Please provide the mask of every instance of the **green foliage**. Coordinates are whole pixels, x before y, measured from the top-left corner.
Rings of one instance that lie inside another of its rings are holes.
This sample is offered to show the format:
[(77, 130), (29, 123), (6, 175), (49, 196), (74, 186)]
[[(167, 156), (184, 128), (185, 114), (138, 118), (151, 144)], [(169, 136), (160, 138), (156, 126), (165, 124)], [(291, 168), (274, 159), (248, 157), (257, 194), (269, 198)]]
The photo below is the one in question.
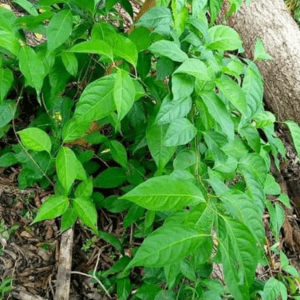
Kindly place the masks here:
[[(268, 263), (269, 245), (265, 245), (265, 234), (262, 219), (266, 208), (270, 216), (270, 224), (276, 243), (284, 220), (284, 207), (290, 207), (288, 196), (281, 192), (280, 187), (270, 172), (271, 155), (279, 168), (279, 159), (285, 159), (284, 147), (274, 132), (275, 116), (263, 109), (263, 80), (254, 62), (228, 54), (228, 51), (243, 51), (241, 39), (235, 30), (227, 26), (214, 25), (222, 0), (171, 0), (157, 1), (157, 6), (147, 11), (141, 18), (132, 32), (124, 34), (122, 28), (123, 24), (114, 7), (116, 1), (41, 0), (35, 4), (25, 0), (13, 1), (29, 13), (18, 18), (8, 9), (0, 6), (0, 136), (17, 143), (6, 147), (0, 151), (0, 168), (20, 164), (22, 168), (18, 178), (21, 190), (37, 183), (43, 188), (54, 187), (54, 195), (48, 198), (39, 209), (33, 223), (61, 216), (61, 231), (67, 230), (79, 220), (123, 255), (109, 270), (93, 274), (94, 283), (101, 281), (108, 291), (117, 295), (118, 299), (257, 299), (287, 298), (286, 281), (279, 276), (259, 285), (255, 279), (257, 264)], [(124, 212), (122, 239), (98, 229), (98, 212), (100, 208), (115, 213)], [(35, 47), (28, 45), (23, 34), (27, 31), (45, 35), (48, 40)], [(300, 128), (295, 122), (287, 121), (288, 126), (298, 154), (300, 156)], [(277, 249), (283, 270), (298, 279), (299, 274), (289, 263), (287, 257)], [(213, 263), (222, 264), (225, 281), (225, 285), (211, 278)], [(255, 60), (270, 59), (261, 41), (257, 40), (255, 50)], [(144, 239), (142, 245), (128, 244), (126, 228), (133, 227), (132, 238)], [(29, 113), (24, 108), (35, 103), (30, 112), (31, 123), (11, 121)], [(230, 0), (230, 13), (234, 12), (242, 5), (240, 0)], [(129, 1), (123, 0), (119, 2), (130, 15), (133, 11)], [(104, 20), (118, 19), (121, 23), (119, 28)], [(124, 255), (127, 248), (133, 251), (133, 259)], [(130, 272), (135, 267), (143, 268), (143, 272)], [(277, 197), (271, 201), (267, 199), (268, 194)]]

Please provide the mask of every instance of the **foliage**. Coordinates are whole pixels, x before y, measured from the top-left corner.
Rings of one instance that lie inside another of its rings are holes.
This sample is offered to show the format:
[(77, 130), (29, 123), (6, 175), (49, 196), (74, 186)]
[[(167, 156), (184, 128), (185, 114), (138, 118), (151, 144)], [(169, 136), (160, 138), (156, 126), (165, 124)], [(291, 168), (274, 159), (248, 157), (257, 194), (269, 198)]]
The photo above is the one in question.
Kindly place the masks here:
[[(117, 293), (119, 299), (219, 299), (231, 297), (238, 299), (275, 299), (278, 295), (287, 299), (286, 284), (272, 277), (266, 284), (255, 280), (256, 266), (268, 264), (265, 247), (265, 234), (262, 219), (265, 209), (269, 212), (272, 231), (277, 242), (284, 219), (284, 207), (289, 205), (288, 199), (270, 173), (271, 162), (279, 169), (280, 159), (285, 160), (284, 146), (276, 136), (274, 128), (275, 118), (273, 114), (264, 110), (262, 78), (254, 62), (233, 55), (243, 51), (241, 39), (235, 30), (223, 25), (214, 25), (222, 0), (186, 0), (159, 1), (158, 5), (145, 13), (132, 31), (124, 34), (122, 21), (114, 7), (115, 1), (41, 0), (35, 4), (24, 0), (15, 2), (29, 14), (18, 18), (6, 7), (0, 7), (0, 106), (0, 134), (3, 139), (16, 135), (18, 143), (6, 146), (0, 153), (0, 168), (20, 164), (23, 168), (18, 178), (20, 190), (37, 183), (43, 188), (54, 188), (55, 193), (42, 204), (33, 223), (61, 216), (62, 231), (72, 227), (78, 218), (98, 236), (111, 244), (123, 254), (127, 245), (125, 229), (121, 242), (113, 235), (97, 230), (97, 209), (103, 208), (115, 213), (127, 211), (123, 228), (135, 225), (134, 237), (145, 238), (143, 244), (133, 249), (133, 259), (123, 255), (109, 270), (92, 275), (100, 289)], [(25, 32), (46, 36), (47, 41), (33, 47), (27, 43)], [(225, 285), (211, 277), (213, 264), (222, 264), (225, 278)], [(293, 276), (300, 276), (289, 264), (283, 253), (275, 246), (272, 250), (284, 260), (283, 270)], [(300, 129), (296, 123), (287, 122), (299, 154)], [(258, 39), (255, 51), (255, 60), (271, 59)], [(131, 282), (130, 270), (134, 267), (144, 267), (143, 275)], [(29, 113), (33, 117), (28, 125), (13, 120)], [(133, 14), (129, 0), (121, 0), (121, 4), (128, 13)], [(240, 8), (241, 0), (231, 0), (231, 13)], [(27, 95), (35, 105), (26, 111)], [(110, 23), (117, 19), (120, 23), (119, 28)], [(288, 295), (295, 298), (299, 291), (295, 290)], [(275, 200), (268, 200), (267, 195), (276, 196)]]

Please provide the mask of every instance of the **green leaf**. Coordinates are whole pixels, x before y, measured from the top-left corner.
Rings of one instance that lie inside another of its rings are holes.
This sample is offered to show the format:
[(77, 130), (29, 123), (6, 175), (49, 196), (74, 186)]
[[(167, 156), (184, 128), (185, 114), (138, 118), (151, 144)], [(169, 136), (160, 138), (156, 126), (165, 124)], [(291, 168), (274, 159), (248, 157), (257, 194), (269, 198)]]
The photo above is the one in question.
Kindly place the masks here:
[(158, 293), (157, 293), (154, 299), (155, 300), (176, 300), (175, 293), (173, 291), (169, 290), (162, 290)]
[(40, 92), (42, 88), (43, 82), (45, 75), (45, 71), (43, 62), (33, 49), (27, 46), (25, 46), (20, 48), (19, 55), (19, 66), (21, 71), (25, 77), (26, 81), (26, 84), (31, 86), (35, 88), (38, 92)]
[(224, 75), (222, 77), (216, 80), (216, 84), (221, 93), (225, 94), (224, 95), (232, 104), (234, 106), (243, 114), (247, 114), (247, 109), (246, 96), (244, 92), (240, 86), (235, 82), (228, 77)]
[(172, 60), (178, 62), (182, 62), (188, 59), (188, 57), (186, 53), (182, 51), (178, 45), (174, 42), (165, 40), (161, 40), (152, 44), (148, 49), (149, 50), (154, 53), (163, 56), (167, 57)]
[(111, 152), (111, 154), (114, 160), (124, 167), (127, 167), (127, 153), (125, 147), (119, 142), (115, 140), (113, 140), (108, 142), (109, 147)]
[(75, 197), (80, 198), (88, 198), (92, 195), (93, 191), (93, 181), (92, 177), (91, 177), (80, 183), (76, 189), (75, 193)]
[(55, 195), (57, 196), (52, 196), (47, 199), (42, 205), (39, 209), (38, 213), (32, 224), (43, 220), (49, 219), (53, 219), (61, 215), (65, 212), (68, 207), (68, 200), (65, 196)]
[(138, 299), (145, 300), (154, 300), (155, 297), (159, 292), (161, 290), (157, 285), (153, 284), (149, 283), (151, 284), (143, 284), (138, 290), (136, 294), (135, 294)]
[(271, 174), (267, 174), (266, 180), (264, 184), (264, 191), (266, 195), (279, 195), (281, 193), (281, 189), (279, 185), (275, 180), (275, 179)]
[(42, 130), (38, 128), (27, 128), (21, 131), (18, 131), (18, 133), (21, 138), (22, 144), (27, 148), (34, 151), (47, 151), (50, 155), (51, 147), (52, 147), (50, 138), (47, 133)]
[(70, 10), (61, 10), (53, 16), (47, 28), (46, 37), (47, 35), (47, 47), (50, 52), (54, 50), (63, 44), (68, 38), (72, 32), (73, 19), (72, 14)]
[(25, 10), (31, 15), (34, 16), (38, 16), (38, 13), (36, 9), (32, 3), (26, 0), (13, 0), (12, 2), (17, 4), (23, 8)]
[(164, 145), (168, 147), (176, 146), (180, 145), (184, 145), (191, 141), (196, 135), (197, 134), (197, 130), (196, 128), (188, 119), (184, 118), (179, 118), (175, 120), (174, 120), (170, 125), (165, 136)]
[(70, 1), (76, 4), (76, 5), (85, 10), (87, 10), (91, 12), (92, 13), (94, 12), (95, 8), (95, 1), (93, 0), (88, 0), (84, 1), (78, 0), (72, 0)]
[(115, 109), (114, 98), (115, 74), (101, 78), (95, 81), (88, 85), (82, 94), (75, 109), (74, 118), (69, 121), (63, 130), (63, 134), (64, 142), (72, 141), (79, 137), (87, 131), (89, 127), (90, 122), (101, 119), (110, 115)]
[(6, 153), (1, 156), (0, 157), (0, 167), (5, 168), (13, 165), (17, 163), (18, 163), (18, 161), (16, 157), (16, 155), (11, 152), (7, 152), (9, 153)]
[[(0, 104), (2, 103), (9, 91), (12, 85), (14, 80), (13, 73), (8, 69), (0, 69)], [(0, 127), (2, 127), (1, 124)], [(1, 108), (0, 111), (1, 113)]]
[(13, 102), (11, 101), (5, 101), (1, 104), (0, 105), (0, 129), (7, 124), (13, 119), (15, 112), (15, 106)]
[(164, 99), (161, 106), (156, 118), (156, 120), (157, 124), (162, 125), (167, 123), (171, 123), (174, 120), (185, 117), (189, 112), (192, 106), (192, 101), (191, 97), (183, 98), (184, 99), (172, 100), (170, 99), (170, 95), (167, 95)]
[(208, 81), (212, 80), (211, 79), (208, 73), (208, 71), (206, 66), (203, 62), (198, 59), (192, 58), (190, 58), (185, 61), (178, 67), (174, 73), (175, 74), (182, 73), (186, 74), (191, 75), (201, 80)]
[(123, 250), (123, 249), (120, 242), (117, 237), (112, 234), (107, 233), (102, 231), (97, 231), (97, 235), (105, 241), (110, 244), (116, 249), (120, 252), (124, 251)]
[(270, 217), (270, 226), (274, 235), (274, 236), (277, 240), (279, 237), (280, 232), (281, 228), (282, 227), (285, 220), (285, 213), (284, 211), (278, 203), (275, 203), (275, 208), (271, 202), (271, 201), (266, 200), (266, 205), (268, 209)]
[(123, 256), (117, 261), (116, 262), (109, 270), (105, 271), (102, 275), (104, 277), (108, 277), (106, 276), (110, 275), (123, 271), (129, 263), (130, 262), (130, 258), (127, 256)]
[(174, 285), (177, 277), (180, 272), (180, 262), (175, 262), (175, 263), (168, 265), (164, 267), (164, 273), (166, 278), (166, 282), (169, 289), (171, 289)]
[(93, 40), (89, 40), (91, 41), (82, 42), (73, 46), (72, 48), (68, 50), (69, 52), (84, 53), (92, 53), (100, 55), (104, 55), (108, 57), (112, 60), (113, 60), (113, 51), (110, 45), (108, 45), (105, 41)]
[(79, 197), (80, 198), (75, 198), (72, 203), (73, 203), (73, 207), (76, 212), (83, 223), (84, 224), (89, 227), (94, 231), (97, 231), (97, 212), (95, 207), (91, 200), (87, 198), (83, 198)]
[(171, 26), (172, 21), (172, 17), (171, 12), (168, 8), (159, 6), (152, 8), (145, 13), (141, 18), (138, 23), (138, 25), (145, 27), (150, 27), (155, 28), (165, 26), (163, 27), (167, 27)]
[(78, 176), (78, 172), (80, 171), (79, 166), (81, 164), (74, 153), (71, 149), (66, 147), (62, 147), (59, 151), (56, 160), (56, 165), (57, 173), (59, 180), (63, 187), (65, 191), (65, 193), (68, 193), (73, 183)]
[(66, 69), (72, 76), (76, 76), (77, 75), (78, 67), (78, 62), (76, 57), (73, 53), (69, 52), (63, 52), (61, 53), (62, 61)]
[(223, 133), (225, 133), (228, 138), (229, 142), (230, 141), (234, 139), (234, 124), (231, 118), (231, 116), (222, 100), (214, 93), (205, 93), (207, 94), (202, 94), (201, 97), (210, 114), (216, 122), (217, 123), (219, 124), (221, 128)]
[(15, 33), (8, 30), (1, 30), (0, 28), (0, 47), (1, 51), (3, 48), (5, 53), (8, 52), (8, 54), (17, 56), (19, 52), (20, 47), (20, 43), (18, 38)]
[(135, 88), (134, 81), (130, 76), (128, 72), (121, 69), (119, 69), (116, 74), (114, 90), (114, 100), (115, 104), (118, 114), (118, 121), (120, 122), (125, 116), (129, 111), (133, 105), (135, 98)]
[(173, 164), (174, 170), (178, 169), (180, 170), (184, 170), (189, 167), (197, 163), (197, 154), (195, 150), (191, 148), (184, 148), (179, 152), (173, 162)]
[(127, 179), (126, 174), (126, 172), (124, 168), (110, 167), (102, 172), (96, 177), (94, 181), (94, 185), (95, 187), (104, 188), (114, 188), (119, 186), (124, 183)]
[(191, 228), (180, 225), (174, 225), (170, 226), (164, 226), (158, 229), (149, 235), (140, 247), (133, 259), (126, 269), (132, 268), (133, 266), (158, 267), (163, 267), (181, 260), (194, 251), (199, 245), (204, 236), (203, 234), (200, 234), (195, 230)]
[(272, 300), (277, 299), (280, 295), (282, 300), (286, 300), (288, 299), (286, 287), (285, 287), (284, 283), (281, 282), (277, 280), (273, 277), (272, 277), (266, 282), (262, 295), (262, 300)]
[(206, 202), (200, 190), (192, 183), (188, 181), (184, 181), (165, 175), (167, 176), (162, 176), (154, 177), (141, 184), (120, 198), (129, 200), (143, 207), (153, 211), (166, 211), (181, 210), (185, 206), (190, 205), (194, 205), (200, 202)]
[(227, 285), (231, 293), (235, 299), (249, 299), (249, 290), (255, 277), (255, 273), (258, 262), (258, 250), (254, 238), (247, 227), (243, 224), (233, 219), (227, 217), (219, 218), (218, 224), (219, 250), (221, 254), (224, 274)]
[(282, 194), (278, 197), (278, 201), (279, 201), (284, 204), (287, 208), (290, 208), (291, 207), (290, 202), (288, 195), (283, 193), (284, 194)]
[(300, 158), (300, 128), (297, 123), (296, 123), (293, 121), (286, 121), (285, 124), (287, 125), (292, 137), (293, 142), (297, 153), (298, 158)]
[(273, 57), (269, 55), (266, 51), (263, 43), (261, 39), (258, 37), (256, 40), (254, 54), (254, 60), (258, 61), (261, 60), (273, 60)]
[(151, 155), (153, 158), (157, 166), (158, 170), (158, 171), (162, 172), (165, 166), (169, 161), (173, 155), (176, 149), (176, 147), (166, 147), (164, 144), (165, 136), (168, 128), (168, 124), (162, 125), (153, 124), (153, 125), (147, 128), (146, 136), (148, 145)]
[(208, 43), (206, 47), (207, 49), (223, 51), (229, 51), (238, 50), (243, 47), (242, 46), (242, 42), (240, 37), (238, 33), (232, 28), (228, 26), (221, 25), (217, 25), (212, 27), (209, 29), (209, 34), (211, 41), (212, 42)]
[(190, 280), (194, 282), (195, 280), (196, 282), (196, 276), (195, 271), (192, 266), (190, 262), (186, 260), (182, 260), (180, 263), (180, 270), (182, 274)]
[(138, 52), (140, 52), (147, 49), (150, 45), (151, 43), (151, 39), (150, 34), (151, 36), (151, 31), (148, 29), (144, 27), (136, 27), (129, 36), (129, 38), (136, 46)]
[(72, 208), (70, 207), (63, 213), (61, 221), (61, 230), (62, 232), (72, 227), (75, 223), (77, 219), (78, 215), (76, 211)]
[(144, 208), (141, 207), (137, 205), (132, 205), (129, 209), (129, 210), (123, 221), (123, 225), (125, 229), (126, 228), (133, 224), (133, 223), (137, 221), (143, 216), (145, 211)]
[(194, 77), (191, 76), (186, 74), (176, 74), (172, 76), (172, 88), (173, 100), (178, 100), (184, 98), (186, 98), (190, 96), (194, 90), (195, 85), (195, 81)]
[(130, 279), (128, 278), (121, 278), (123, 279), (119, 279), (117, 283), (117, 293), (118, 299), (123, 300), (129, 299), (128, 298), (130, 294), (131, 288)]

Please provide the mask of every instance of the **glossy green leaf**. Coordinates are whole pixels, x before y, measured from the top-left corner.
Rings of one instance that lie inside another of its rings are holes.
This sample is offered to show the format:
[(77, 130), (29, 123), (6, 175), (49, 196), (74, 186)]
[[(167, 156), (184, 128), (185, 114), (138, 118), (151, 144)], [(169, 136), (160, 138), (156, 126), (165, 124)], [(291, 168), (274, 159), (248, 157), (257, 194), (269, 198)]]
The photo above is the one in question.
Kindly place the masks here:
[(167, 147), (164, 145), (164, 141), (168, 126), (167, 124), (163, 125), (161, 125), (153, 124), (153, 125), (147, 128), (146, 136), (148, 145), (151, 155), (153, 158), (156, 164), (159, 171), (163, 171), (163, 170), (165, 166), (169, 161), (173, 155), (176, 149), (176, 147)]
[(239, 85), (228, 77), (224, 75), (220, 78), (216, 80), (216, 82), (217, 86), (220, 91), (232, 104), (235, 107), (243, 114), (247, 114), (247, 108), (246, 97), (245, 93)]
[(7, 124), (13, 119), (15, 112), (15, 104), (11, 101), (5, 101), (1, 104), (0, 105), (0, 128), (1, 128)]
[(235, 299), (249, 299), (249, 290), (255, 277), (255, 273), (258, 262), (258, 250), (253, 236), (245, 225), (233, 219), (226, 217), (221, 217), (218, 222), (219, 251), (221, 252), (223, 271), (225, 276), (225, 280), (229, 289), (229, 290)]
[(207, 81), (211, 80), (211, 79), (208, 73), (206, 65), (201, 61), (199, 59), (191, 58), (190, 58), (185, 61), (178, 67), (174, 73), (174, 74), (181, 73), (191, 75), (199, 79)]
[(188, 59), (188, 57), (186, 53), (182, 51), (178, 45), (174, 42), (165, 40), (161, 40), (152, 44), (148, 49), (149, 50), (154, 53), (163, 56), (167, 57), (172, 60), (178, 62), (182, 62)]
[(172, 21), (172, 17), (171, 12), (168, 8), (159, 6), (157, 6), (147, 11), (141, 18), (138, 23), (138, 25), (146, 27), (150, 27), (155, 28), (160, 26), (166, 26), (167, 27), (171, 25)]
[(164, 98), (164, 99), (161, 106), (156, 118), (156, 120), (157, 124), (162, 125), (167, 123), (171, 123), (172, 121), (176, 119), (185, 117), (189, 112), (192, 106), (192, 99), (189, 97), (181, 99), (175, 100), (171, 100), (169, 95)]
[(264, 184), (264, 191), (266, 195), (279, 195), (281, 193), (281, 189), (278, 183), (276, 182), (274, 177), (270, 174), (268, 174), (266, 178), (266, 180)]
[(127, 155), (126, 148), (119, 142), (115, 140), (111, 140), (108, 144), (111, 152), (111, 154), (114, 160), (120, 164), (121, 166), (126, 167), (127, 165)]
[(63, 187), (65, 191), (65, 193), (68, 193), (72, 185), (76, 178), (78, 178), (78, 172), (80, 171), (79, 166), (81, 164), (74, 153), (71, 149), (66, 147), (62, 147), (59, 151), (56, 160), (56, 165), (57, 173), (59, 180)]
[(116, 74), (115, 80), (114, 93), (114, 100), (115, 104), (118, 114), (118, 121), (120, 122), (130, 110), (134, 102), (135, 98), (135, 88), (134, 81), (130, 76), (128, 72), (121, 69), (119, 69)]
[(226, 51), (239, 50), (242, 46), (242, 41), (238, 33), (232, 28), (228, 26), (221, 25), (217, 25), (212, 27), (209, 29), (209, 34), (211, 41), (206, 47), (209, 49), (222, 51)]
[(62, 52), (61, 57), (62, 57), (62, 61), (66, 69), (72, 76), (76, 76), (77, 75), (78, 67), (78, 62), (76, 57), (73, 53), (69, 52)]
[(31, 86), (35, 88), (38, 92), (41, 91), (45, 74), (44, 64), (40, 58), (33, 49), (33, 48), (26, 46), (20, 48), (19, 55), (19, 66), (21, 71), (25, 77), (26, 81), (26, 84)]
[(68, 207), (68, 200), (65, 196), (55, 195), (57, 196), (52, 196), (47, 199), (42, 205), (39, 209), (38, 213), (36, 217), (33, 221), (33, 223), (48, 219), (53, 219), (61, 215), (65, 212)]
[(75, 197), (79, 198), (90, 198), (93, 192), (93, 181), (92, 177), (91, 177), (80, 183), (76, 189), (75, 193)]
[(300, 128), (298, 124), (293, 121), (286, 121), (285, 123), (288, 127), (289, 130), (291, 134), (294, 145), (295, 148), (299, 159), (300, 157)]
[[(9, 91), (12, 86), (14, 80), (13, 73), (8, 69), (0, 69), (0, 104), (2, 103)], [(1, 108), (0, 110), (1, 112)], [(0, 126), (1, 128), (1, 124)]]
[(186, 74), (176, 74), (172, 76), (172, 88), (173, 100), (178, 100), (184, 98), (186, 98), (190, 96), (194, 90), (195, 85), (195, 81), (194, 77), (191, 76)]
[(50, 52), (54, 50), (60, 46), (67, 40), (70, 35), (72, 31), (73, 19), (72, 14), (70, 10), (61, 10), (53, 16), (47, 28), (46, 37), (47, 35), (47, 47)]
[(258, 37), (256, 40), (254, 54), (254, 60), (258, 61), (261, 60), (273, 60), (273, 57), (268, 54), (261, 39)]
[(248, 126), (246, 126), (241, 129), (240, 128), (240, 132), (241, 136), (247, 140), (248, 144), (256, 153), (260, 153), (261, 147), (261, 139), (259, 134), (256, 128), (250, 125)]
[(38, 13), (36, 9), (32, 3), (26, 0), (13, 0), (12, 2), (17, 4), (23, 8), (25, 10), (31, 15), (34, 16), (38, 16)]
[(119, 186), (124, 183), (127, 179), (126, 173), (125, 169), (121, 168), (114, 167), (110, 167), (102, 172), (96, 177), (94, 181), (94, 185), (95, 187), (104, 188), (114, 188)]
[(262, 296), (262, 300), (271, 300), (278, 299), (278, 298), (280, 295), (282, 300), (286, 300), (288, 299), (287, 292), (286, 288), (283, 282), (279, 281), (273, 277), (271, 277), (266, 283), (263, 290)]
[(19, 135), (21, 139), (23, 145), (27, 148), (34, 151), (47, 151), (50, 155), (51, 147), (51, 142), (50, 138), (47, 133), (42, 130), (38, 128), (36, 128), (30, 127), (18, 132)]
[(67, 51), (79, 53), (92, 53), (100, 55), (104, 55), (108, 57), (112, 60), (113, 58), (113, 51), (110, 45), (108, 45), (105, 41), (93, 40), (89, 40), (91, 41), (82, 42), (73, 46), (72, 48)]
[(76, 211), (73, 208), (69, 207), (63, 214), (61, 220), (61, 230), (62, 232), (72, 227), (75, 223), (77, 219), (78, 215)]
[(188, 119), (184, 118), (177, 118), (179, 119), (173, 121), (170, 125), (166, 133), (164, 143), (165, 146), (169, 147), (181, 145), (184, 145), (191, 141), (196, 135), (197, 134), (197, 130), (196, 128)]
[(207, 94), (202, 94), (201, 97), (208, 110), (210, 114), (216, 122), (217, 123), (219, 124), (221, 128), (223, 133), (225, 133), (228, 138), (229, 141), (234, 139), (234, 124), (231, 118), (231, 116), (222, 100), (214, 93), (205, 93)]
[(193, 205), (205, 201), (203, 196), (200, 190), (192, 183), (188, 181), (184, 181), (165, 175), (167, 176), (162, 176), (154, 177), (141, 184), (120, 198), (129, 200), (143, 207), (153, 211), (166, 211), (179, 210), (188, 205)]
[(188, 227), (177, 225), (171, 226), (163, 226), (148, 236), (138, 250), (130, 264), (127, 267), (127, 269), (134, 267), (132, 266), (162, 267), (181, 260), (191, 253), (196, 249), (203, 238), (203, 234), (199, 234), (196, 230)]
[(75, 198), (72, 203), (73, 203), (73, 207), (76, 212), (83, 223), (84, 224), (89, 227), (94, 231), (97, 231), (97, 212), (95, 207), (91, 200), (87, 198), (83, 198), (79, 197), (80, 198)]
[(0, 48), (1, 50), (4, 49), (4, 52), (10, 54), (17, 56), (19, 52), (20, 47), (20, 43), (18, 38), (16, 34), (15, 34), (9, 30), (1, 30), (0, 28)]

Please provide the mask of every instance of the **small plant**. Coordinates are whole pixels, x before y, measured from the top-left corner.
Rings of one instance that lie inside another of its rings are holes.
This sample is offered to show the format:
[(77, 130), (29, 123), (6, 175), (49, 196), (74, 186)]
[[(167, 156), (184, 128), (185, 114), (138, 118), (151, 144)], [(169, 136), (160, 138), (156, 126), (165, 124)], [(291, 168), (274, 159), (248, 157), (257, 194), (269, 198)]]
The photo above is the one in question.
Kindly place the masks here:
[[(2, 137), (15, 136), (18, 142), (1, 150), (0, 168), (20, 163), (22, 170), (18, 177), (20, 190), (37, 183), (43, 188), (54, 188), (54, 194), (43, 203), (33, 223), (61, 216), (61, 231), (71, 228), (78, 218), (98, 236), (111, 244), (124, 255), (126, 245), (126, 229), (134, 224), (133, 238), (144, 238), (142, 246), (129, 249), (134, 253), (133, 260), (125, 255), (108, 270), (92, 275), (103, 291), (117, 293), (118, 299), (220, 299), (224, 298), (247, 299), (276, 299), (280, 294), (283, 300), (288, 298), (284, 280), (272, 278), (265, 283), (255, 279), (255, 271), (259, 264), (267, 266), (269, 262), (265, 250), (265, 233), (262, 219), (265, 209), (269, 212), (273, 234), (277, 242), (284, 219), (284, 207), (289, 207), (289, 201), (270, 172), (271, 158), (278, 169), (281, 160), (285, 160), (285, 148), (274, 131), (275, 116), (263, 108), (263, 81), (255, 62), (230, 54), (243, 52), (242, 42), (236, 31), (225, 25), (214, 25), (222, 0), (187, 0), (157, 1), (157, 6), (145, 12), (129, 33), (124, 33), (122, 20), (114, 8), (115, 1), (73, 0), (40, 0), (35, 5), (25, 0), (16, 2), (29, 14), (18, 17), (5, 7), (0, 7), (0, 73), (2, 80), (0, 88), (0, 128)], [(97, 211), (100, 207), (114, 213), (128, 211), (123, 221), (124, 235), (121, 242), (114, 235), (98, 230)], [(29, 114), (35, 116), (27, 127), (14, 121), (16, 117), (20, 118), (29, 98), (36, 105)], [(291, 133), (298, 154), (300, 154), (300, 130), (296, 122), (285, 122)], [(262, 42), (257, 40), (254, 61), (272, 58), (266, 53)], [(222, 264), (225, 284), (211, 278), (214, 264)], [(299, 278), (296, 269), (291, 269), (282, 251), (275, 247), (279, 254), (284, 271)], [(40, 37), (45, 35), (48, 40), (33, 47), (27, 43), (28, 32)], [(121, 0), (121, 5), (132, 17), (133, 11), (129, 0)], [(230, 0), (232, 12), (240, 7), (242, 1)], [(266, 198), (269, 194), (277, 197), (272, 202)], [(120, 23), (119, 28), (110, 23), (117, 19)], [(289, 294), (290, 299), (297, 299), (294, 291)], [(93, 245), (91, 240), (83, 249)]]
[(8, 277), (4, 279), (3, 279), (0, 285), (0, 299), (5, 299), (4, 297), (8, 295), (9, 295), (9, 294), (12, 290), (13, 289), (12, 285), (13, 277)]

